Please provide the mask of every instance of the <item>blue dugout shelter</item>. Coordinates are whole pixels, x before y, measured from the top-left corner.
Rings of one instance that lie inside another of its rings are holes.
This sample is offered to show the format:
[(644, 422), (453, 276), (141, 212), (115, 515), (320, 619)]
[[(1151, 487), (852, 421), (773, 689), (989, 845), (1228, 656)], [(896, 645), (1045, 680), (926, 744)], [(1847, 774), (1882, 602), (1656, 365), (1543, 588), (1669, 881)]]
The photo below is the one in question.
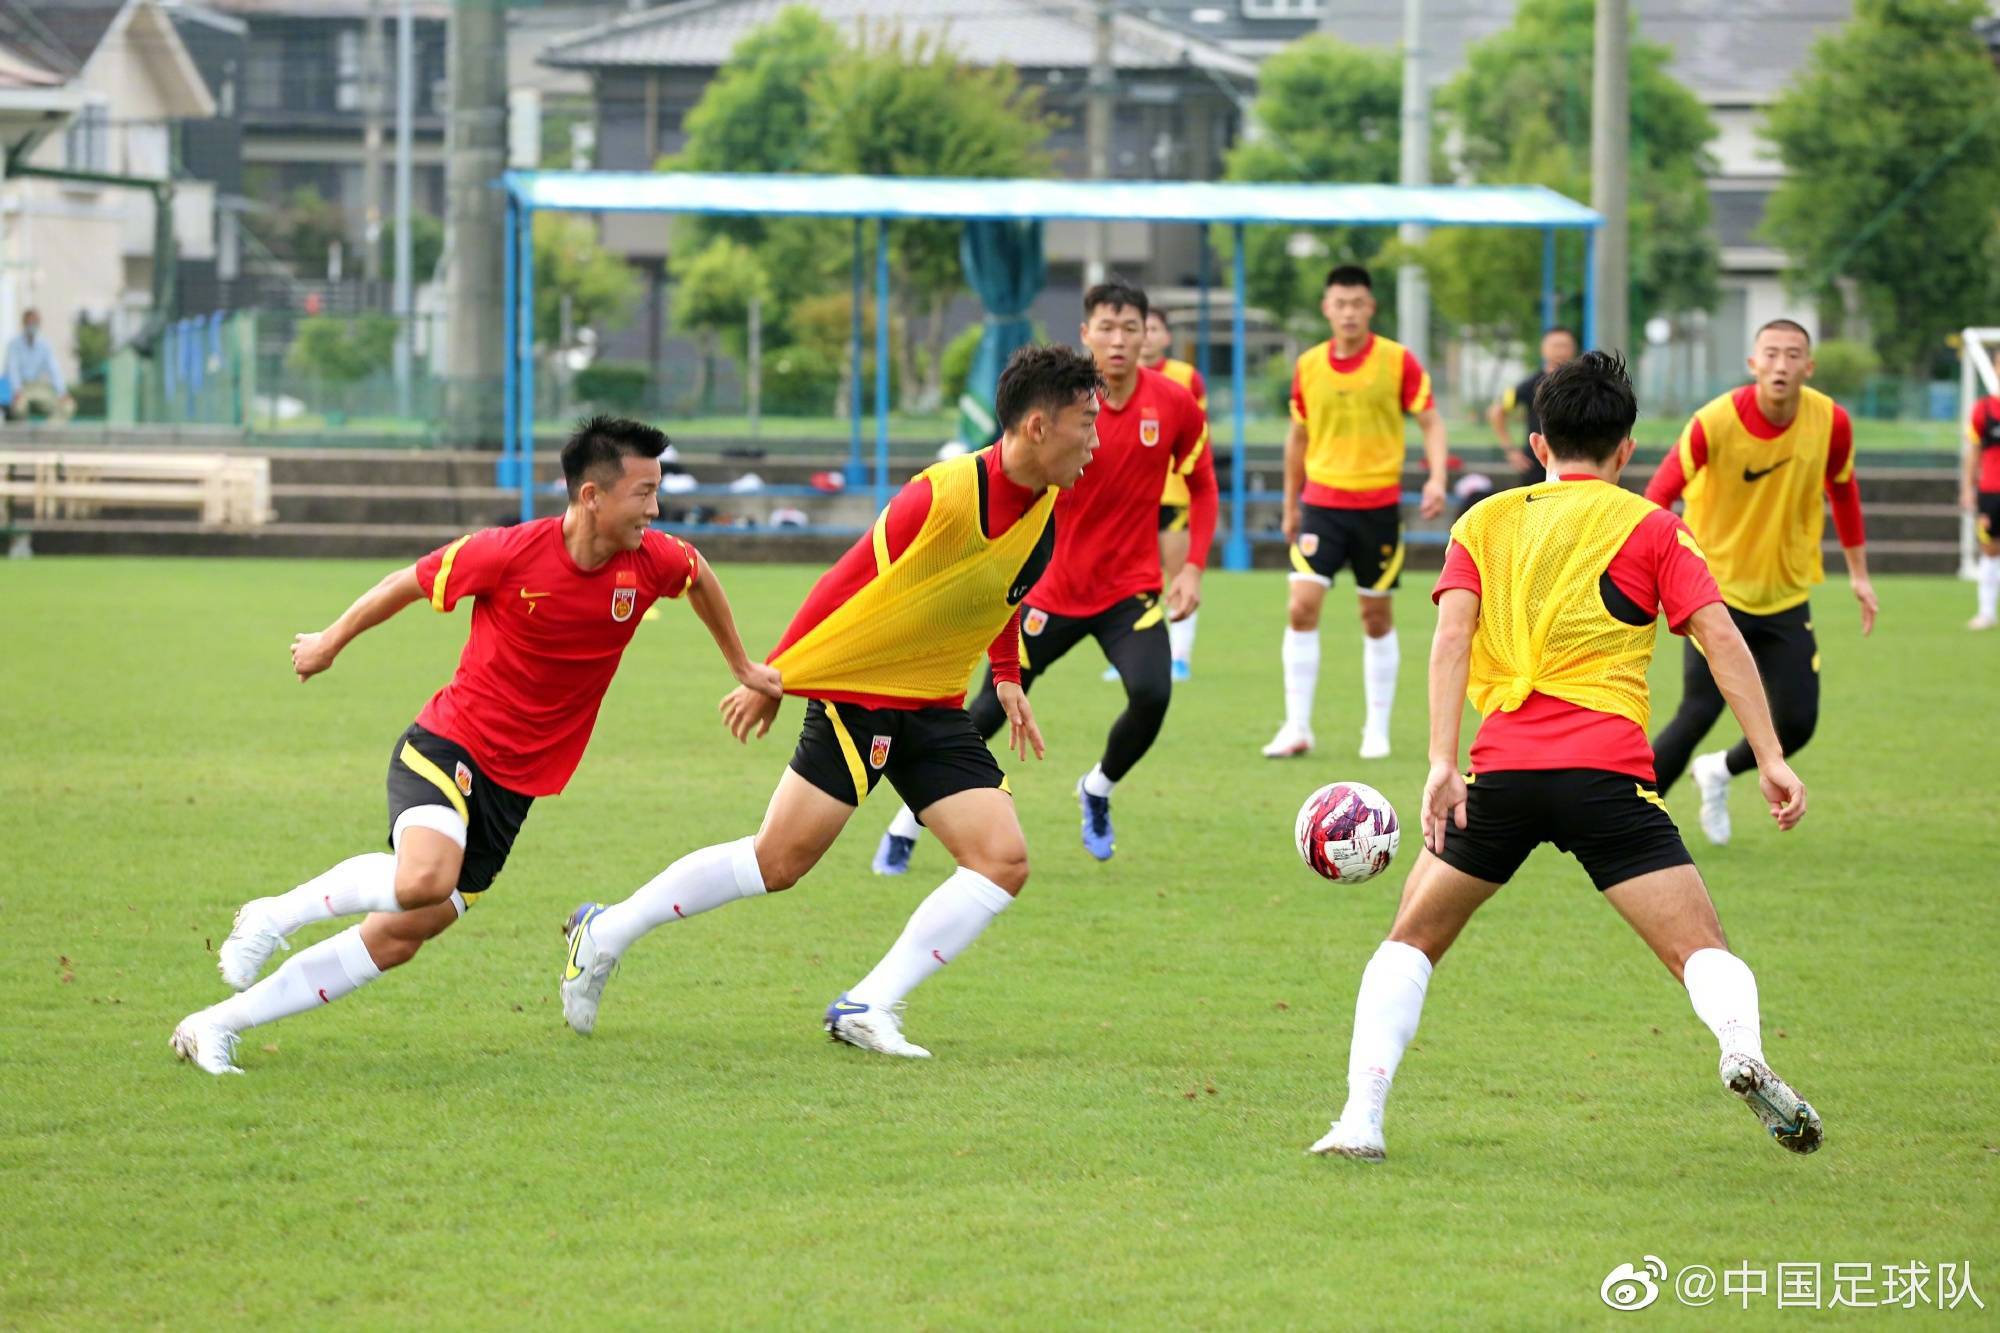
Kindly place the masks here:
[[(1538, 230), (1545, 236), (1541, 299), (1546, 323), (1555, 322), (1555, 232), (1581, 229), (1586, 235), (1583, 342), (1597, 345), (1596, 294), (1589, 281), (1600, 215), (1560, 194), (1540, 186), (1405, 186), (1015, 179), (955, 179), (702, 173), (510, 172), (500, 182), (506, 193), (503, 483), (520, 486), (522, 520), (533, 517), (533, 250), (528, 241), (534, 213), (542, 211), (801, 216), (854, 220), (853, 414), (850, 424), (849, 483), (869, 479), (862, 462), (861, 363), (864, 223), (875, 220), (874, 271), (877, 309), (886, 309), (891, 291), (887, 224), (895, 219), (1030, 223), (1059, 220), (1227, 224), (1233, 228), (1232, 457), (1226, 568), (1247, 568), (1245, 423), (1244, 228), (1251, 224), (1499, 227)], [(890, 498), (887, 410), (890, 320), (876, 319), (874, 498), (878, 511)], [(1200, 360), (1207, 370), (1206, 272), (1204, 268)]]

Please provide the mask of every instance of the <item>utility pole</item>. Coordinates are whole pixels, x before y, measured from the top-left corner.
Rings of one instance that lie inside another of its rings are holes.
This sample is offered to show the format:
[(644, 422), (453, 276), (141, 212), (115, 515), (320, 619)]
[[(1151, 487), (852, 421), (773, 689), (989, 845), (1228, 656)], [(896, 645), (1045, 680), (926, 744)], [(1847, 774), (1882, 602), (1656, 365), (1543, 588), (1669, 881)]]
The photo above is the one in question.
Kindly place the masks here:
[[(1424, 67), (1422, 0), (1404, 0), (1403, 67), (1400, 148), (1400, 182), (1405, 186), (1429, 185), (1430, 114)], [(1428, 287), (1423, 269), (1415, 263), (1405, 263), (1398, 271), (1397, 327), (1399, 340), (1423, 363), (1429, 363), (1427, 336), (1429, 320)], [(1427, 227), (1407, 222), (1399, 228), (1399, 239), (1407, 246), (1421, 245), (1427, 237)]]
[(1605, 219), (1596, 241), (1593, 274), (1598, 310), (1596, 341), (1600, 347), (1623, 349), (1630, 340), (1628, 235), (1629, 105), (1627, 0), (1596, 0), (1591, 145), (1592, 206)]
[(371, 283), (378, 283), (382, 276), (380, 237), (383, 219), (381, 206), (383, 130), (383, 112), (386, 99), (384, 60), (384, 25), (381, 0), (369, 0), (362, 50), (362, 94), (364, 117), (363, 207), (364, 219), (364, 276)]
[[(1088, 81), (1086, 132), (1089, 174), (1094, 181), (1110, 178), (1113, 105), (1115, 96), (1114, 33), (1115, 0), (1096, 0), (1093, 61)], [(1110, 253), (1110, 222), (1101, 220), (1089, 224), (1084, 279), (1086, 287), (1106, 280)]]
[(447, 168), (447, 252), (451, 255), (446, 294), (446, 416), (454, 442), (494, 448), (498, 441), (503, 324), (503, 195), (494, 185), (505, 169), (507, 124), (506, 27), (503, 0), (456, 0), (452, 7), (449, 54), (450, 115)]
[(414, 33), (411, 0), (399, 0), (397, 43), (397, 91), (394, 201), (395, 217), (395, 265), (393, 302), (398, 334), (394, 346), (394, 375), (399, 417), (411, 416), (412, 267), (411, 206), (414, 95)]

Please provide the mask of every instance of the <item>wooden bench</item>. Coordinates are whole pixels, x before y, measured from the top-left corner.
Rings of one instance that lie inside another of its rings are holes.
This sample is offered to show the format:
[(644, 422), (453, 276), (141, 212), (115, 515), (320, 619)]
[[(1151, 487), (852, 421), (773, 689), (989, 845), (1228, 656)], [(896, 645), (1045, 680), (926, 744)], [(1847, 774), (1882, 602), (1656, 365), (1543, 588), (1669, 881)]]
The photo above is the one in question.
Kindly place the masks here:
[(272, 520), (269, 460), (215, 453), (123, 452), (88, 450), (0, 450), (0, 500), (11, 511), (14, 502), (24, 502), (31, 520), (90, 519), (103, 509), (190, 509), (203, 527), (250, 528)]

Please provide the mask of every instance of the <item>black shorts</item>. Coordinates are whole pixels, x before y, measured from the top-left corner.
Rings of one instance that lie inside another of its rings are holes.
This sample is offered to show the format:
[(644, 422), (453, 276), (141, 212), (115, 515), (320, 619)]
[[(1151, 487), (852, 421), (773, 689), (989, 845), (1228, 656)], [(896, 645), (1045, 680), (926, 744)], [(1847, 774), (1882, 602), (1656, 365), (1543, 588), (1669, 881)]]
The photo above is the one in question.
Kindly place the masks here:
[[(1166, 625), (1166, 610), (1157, 591), (1125, 598), (1091, 616), (1064, 616), (1042, 610), (1029, 602), (1022, 606), (1021, 633), (1022, 686), (1029, 689), (1040, 675), (1085, 638), (1094, 638), (1110, 662), (1129, 685), (1146, 681), (1171, 689), (1171, 645)], [(986, 687), (992, 688), (990, 667)]]
[(964, 708), (875, 709), (810, 699), (801, 735), (789, 767), (817, 788), (843, 802), (858, 806), (885, 776), (912, 811), (920, 813), (934, 802), (962, 791), (995, 788), (1010, 792), (1005, 775)]
[(1391, 505), (1370, 509), (1339, 509), (1304, 503), (1299, 537), (1290, 554), (1294, 577), (1314, 578), (1330, 588), (1341, 569), (1351, 568), (1358, 590), (1385, 594), (1398, 586), (1405, 555), (1400, 505)]
[(1664, 803), (1652, 787), (1628, 774), (1580, 768), (1555, 770), (1516, 770), (1468, 776), (1467, 827), (1462, 830), (1448, 820), (1441, 860), (1466, 874), (1498, 884), (1510, 880), (1533, 849), (1545, 840), (1577, 858), (1599, 891), (1652, 872), (1693, 862)]
[(1976, 522), (1979, 541), (1990, 544), (2000, 540), (2000, 491), (1982, 491), (1977, 492), (1977, 513)]
[(388, 811), (393, 850), (395, 825), (403, 812), (419, 806), (439, 806), (454, 810), (466, 824), (466, 838), (458, 888), (468, 906), (490, 887), (504, 865), (534, 799), (490, 781), (464, 748), (413, 723), (398, 740), (392, 753), (387, 779)]
[(1187, 505), (1162, 504), (1159, 508), (1158, 530), (1162, 533), (1187, 531), (1190, 523), (1191, 507)]

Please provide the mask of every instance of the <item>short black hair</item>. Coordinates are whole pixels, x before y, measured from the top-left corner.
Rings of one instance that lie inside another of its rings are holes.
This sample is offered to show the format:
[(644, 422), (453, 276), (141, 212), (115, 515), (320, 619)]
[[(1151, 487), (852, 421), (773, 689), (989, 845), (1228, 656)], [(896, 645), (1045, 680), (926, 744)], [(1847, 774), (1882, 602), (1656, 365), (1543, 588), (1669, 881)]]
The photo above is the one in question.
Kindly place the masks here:
[(1550, 336), (1561, 334), (1569, 337), (1574, 345), (1581, 349), (1581, 339), (1574, 329), (1560, 324), (1547, 327), (1541, 336), (1545, 339)]
[(1109, 306), (1115, 311), (1122, 308), (1133, 308), (1139, 311), (1142, 325), (1149, 310), (1148, 297), (1140, 287), (1113, 280), (1096, 284), (1086, 291), (1083, 301), (1083, 311), (1086, 322), (1100, 306)]
[(1041, 408), (1053, 413), (1105, 388), (1102, 378), (1091, 355), (1066, 346), (1051, 344), (1030, 344), (1015, 351), (999, 379), (995, 396), (996, 421), (1003, 432), (1012, 430), (1031, 412)]
[(1170, 332), (1172, 327), (1168, 314), (1162, 307), (1148, 307), (1147, 319), (1157, 318)]
[(1329, 269), (1322, 290), (1336, 286), (1359, 287), (1372, 291), (1372, 279), (1366, 267), (1355, 264), (1342, 264)]
[(1630, 436), (1637, 414), (1636, 396), (1623, 357), (1615, 352), (1591, 349), (1545, 375), (1535, 393), (1535, 409), (1552, 456), (1598, 464), (1611, 457), (1622, 442)]
[(622, 469), (624, 457), (657, 459), (669, 445), (669, 438), (663, 431), (639, 421), (599, 413), (580, 421), (561, 451), (562, 468), (569, 497), (575, 500), (585, 479), (602, 481), (605, 468)]
[(1764, 332), (1774, 329), (1786, 330), (1796, 332), (1805, 337), (1808, 349), (1810, 349), (1812, 341), (1809, 331), (1800, 323), (1789, 318), (1781, 317), (1770, 320), (1760, 326), (1753, 335), (1752, 342), (1753, 348), (1757, 339)]

